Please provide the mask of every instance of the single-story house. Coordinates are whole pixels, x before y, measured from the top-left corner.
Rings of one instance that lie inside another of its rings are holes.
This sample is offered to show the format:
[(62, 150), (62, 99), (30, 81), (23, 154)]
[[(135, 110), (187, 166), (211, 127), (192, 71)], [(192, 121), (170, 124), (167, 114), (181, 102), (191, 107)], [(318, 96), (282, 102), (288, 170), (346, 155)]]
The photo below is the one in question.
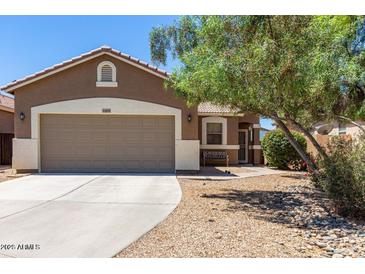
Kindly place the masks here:
[(20, 170), (47, 172), (174, 172), (178, 170), (199, 170), (202, 152), (206, 150), (223, 151), (229, 155), (230, 164), (248, 163), (259, 164), (262, 155), (259, 138), (260, 124), (258, 115), (249, 113), (234, 113), (227, 108), (206, 103), (193, 107), (188, 107), (184, 99), (175, 95), (173, 90), (164, 88), (164, 81), (169, 77), (168, 73), (131, 56), (108, 47), (104, 46), (6, 85), (0, 88), (15, 95), (15, 137), (13, 141), (13, 168)]
[[(341, 136), (346, 139), (350, 139), (355, 140), (359, 137), (362, 132), (359, 127), (351, 123), (344, 123), (337, 121), (332, 122), (319, 122), (314, 124), (311, 133), (319, 144), (323, 147), (326, 148), (330, 142), (332, 137), (337, 136)], [(313, 155), (317, 154), (316, 150), (311, 143), (307, 140), (307, 151)], [(356, 121), (356, 123), (365, 129), (365, 121)]]
[[(336, 121), (329, 123), (323, 122), (319, 122), (313, 125), (313, 129), (311, 132), (314, 136), (321, 135), (335, 136), (344, 135), (348, 135), (352, 137), (350, 138), (356, 139), (361, 133), (362, 132), (359, 127), (351, 123), (343, 123)], [(365, 129), (365, 122), (363, 121), (356, 121), (356, 123)]]
[(10, 96), (5, 93), (0, 93), (0, 165), (7, 165), (11, 164), (12, 152), (12, 140), (14, 136), (14, 99)]

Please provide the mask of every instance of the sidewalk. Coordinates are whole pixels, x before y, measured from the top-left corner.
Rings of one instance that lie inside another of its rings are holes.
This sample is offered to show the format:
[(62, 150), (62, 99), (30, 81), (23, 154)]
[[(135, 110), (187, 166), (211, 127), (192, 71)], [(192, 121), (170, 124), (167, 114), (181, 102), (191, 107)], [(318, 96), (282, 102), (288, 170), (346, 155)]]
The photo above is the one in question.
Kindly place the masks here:
[[(267, 167), (261, 166), (235, 166), (223, 167), (218, 166), (214, 167), (201, 167), (201, 169), (198, 173), (194, 174), (183, 174), (177, 175), (177, 178), (186, 179), (211, 180), (228, 180), (240, 178), (244, 178), (262, 176), (276, 174), (285, 173), (289, 172), (286, 170), (282, 170), (272, 169)], [(303, 172), (298, 172), (298, 174), (303, 174)]]

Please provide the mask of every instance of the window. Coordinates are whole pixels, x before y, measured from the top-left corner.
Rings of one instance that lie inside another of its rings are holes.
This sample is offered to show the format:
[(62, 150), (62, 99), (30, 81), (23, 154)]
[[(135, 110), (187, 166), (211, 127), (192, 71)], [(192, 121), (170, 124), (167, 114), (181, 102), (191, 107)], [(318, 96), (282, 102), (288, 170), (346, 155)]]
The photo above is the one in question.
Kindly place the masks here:
[(201, 134), (202, 139), (201, 142), (203, 146), (207, 145), (208, 147), (212, 147), (216, 148), (227, 145), (227, 119), (223, 117), (215, 116), (211, 116), (213, 117), (203, 117), (202, 120), (202, 136)]
[(345, 135), (346, 133), (346, 124), (340, 123), (339, 124), (339, 135)]
[(222, 128), (222, 123), (207, 123), (207, 144), (222, 144), (222, 135), (223, 131)]
[(104, 61), (99, 64), (97, 68), (97, 79), (96, 86), (101, 87), (117, 87), (116, 76), (116, 68), (113, 63), (108, 61)]

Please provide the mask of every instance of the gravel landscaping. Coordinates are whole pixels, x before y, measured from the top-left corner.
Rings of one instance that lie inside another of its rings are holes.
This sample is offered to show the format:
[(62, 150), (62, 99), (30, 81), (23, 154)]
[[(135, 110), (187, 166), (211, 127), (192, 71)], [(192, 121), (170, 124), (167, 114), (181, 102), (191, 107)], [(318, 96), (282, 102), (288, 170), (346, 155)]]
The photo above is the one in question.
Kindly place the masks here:
[(275, 175), (220, 181), (212, 181), (183, 179), (179, 180), (183, 193), (182, 201), (175, 211), (162, 223), (115, 257), (332, 257), (336, 258), (349, 257), (365, 257), (365, 226), (363, 222), (353, 221), (340, 217), (333, 212), (331, 202), (320, 192), (314, 189), (310, 183), (304, 176), (292, 173), (287, 173), (279, 175)]
[(5, 172), (0, 172), (0, 183), (6, 181), (10, 179), (7, 175), (8, 174), (3, 173)]
[(25, 176), (29, 175), (27, 174), (16, 174), (5, 167), (4, 166), (0, 166), (0, 183), (3, 182), (13, 179)]

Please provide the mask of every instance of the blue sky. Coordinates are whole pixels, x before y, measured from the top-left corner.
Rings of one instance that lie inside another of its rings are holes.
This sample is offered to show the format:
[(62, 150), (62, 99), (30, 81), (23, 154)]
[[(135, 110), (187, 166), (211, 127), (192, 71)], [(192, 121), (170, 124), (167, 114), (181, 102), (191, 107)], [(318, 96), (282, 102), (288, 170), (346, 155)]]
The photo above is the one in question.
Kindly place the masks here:
[[(151, 62), (149, 48), (149, 33), (154, 26), (171, 24), (178, 17), (174, 16), (0, 16), (0, 66), (3, 68), (0, 73), (0, 86), (17, 79), (18, 79), (96, 48), (102, 45), (108, 45), (116, 49), (148, 62)], [(165, 67), (161, 66), (161, 68), (171, 71), (173, 67), (177, 65), (179, 61), (170, 59)], [(262, 125), (271, 129), (271, 121), (262, 120)]]

